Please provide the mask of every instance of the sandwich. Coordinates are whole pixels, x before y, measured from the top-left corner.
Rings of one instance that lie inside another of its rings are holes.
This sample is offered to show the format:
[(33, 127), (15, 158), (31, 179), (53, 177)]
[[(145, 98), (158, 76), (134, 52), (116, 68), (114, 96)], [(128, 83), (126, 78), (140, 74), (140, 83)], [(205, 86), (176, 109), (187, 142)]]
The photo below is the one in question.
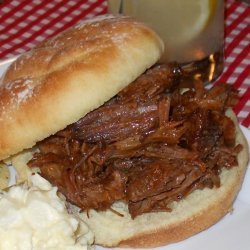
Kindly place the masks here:
[[(208, 90), (198, 81), (194, 81), (189, 88), (182, 88), (183, 74), (180, 68), (175, 64), (157, 64), (164, 50), (163, 42), (155, 32), (144, 24), (126, 16), (102, 16), (78, 24), (60, 34), (41, 43), (12, 63), (1, 79), (0, 92), (0, 160), (12, 158), (14, 163), (36, 170), (65, 196), (70, 210), (79, 216), (95, 234), (95, 243), (102, 246), (153, 247), (169, 244), (189, 237), (211, 226), (232, 210), (233, 203), (242, 185), (248, 161), (248, 146), (232, 110), (233, 105), (237, 102), (237, 93), (226, 85), (217, 85)], [(29, 158), (23, 157), (28, 152)]]

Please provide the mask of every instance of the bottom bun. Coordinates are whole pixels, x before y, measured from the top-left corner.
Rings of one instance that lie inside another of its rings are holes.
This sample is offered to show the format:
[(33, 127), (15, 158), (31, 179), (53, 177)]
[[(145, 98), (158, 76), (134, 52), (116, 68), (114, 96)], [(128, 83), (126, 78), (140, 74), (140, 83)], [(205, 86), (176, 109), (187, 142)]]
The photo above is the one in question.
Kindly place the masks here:
[[(233, 210), (233, 203), (241, 187), (247, 166), (249, 152), (247, 142), (239, 127), (235, 115), (230, 109), (227, 114), (234, 122), (236, 126), (236, 144), (242, 144), (243, 149), (238, 156), (238, 167), (234, 167), (229, 170), (225, 169), (220, 173), (221, 183), (220, 188), (197, 190), (192, 193), (182, 200), (172, 204), (172, 212), (162, 212), (148, 213), (138, 216), (132, 220), (127, 207), (123, 202), (116, 202), (112, 207), (116, 212), (109, 210), (102, 212), (91, 210), (86, 213), (79, 213), (77, 207), (71, 205), (73, 212), (87, 223), (90, 228), (93, 232), (95, 236), (95, 244), (110, 247), (116, 246), (125, 247), (155, 247), (165, 245), (183, 240), (206, 229), (214, 224), (229, 212)], [(11, 158), (12, 163), (17, 169), (18, 176), (17, 181), (23, 181), (21, 172), (26, 171), (27, 167), (26, 163), (32, 158), (32, 151), (25, 151)], [(122, 218), (119, 213), (124, 216)]]
[[(214, 224), (229, 212), (233, 210), (233, 203), (241, 187), (244, 177), (247, 165), (249, 152), (247, 142), (238, 125), (236, 125), (236, 144), (243, 144), (243, 149), (238, 156), (238, 162), (239, 166), (228, 170), (224, 168), (220, 176), (221, 180), (221, 184), (220, 188), (197, 190), (192, 193), (184, 199), (178, 202), (172, 204), (173, 212), (161, 212), (149, 213), (138, 216), (134, 219), (131, 219), (127, 207), (124, 203), (120, 202), (115, 203), (112, 207), (114, 210), (123, 215), (123, 217), (110, 210), (103, 212), (98, 212), (92, 209), (88, 213), (79, 213), (78, 215), (87, 223), (94, 233), (95, 237), (95, 244), (110, 247), (114, 246), (127, 247), (153, 247), (165, 245), (183, 240), (206, 229)], [(235, 116), (229, 111), (229, 116), (237, 123)], [(76, 211), (76, 206), (73, 210)]]

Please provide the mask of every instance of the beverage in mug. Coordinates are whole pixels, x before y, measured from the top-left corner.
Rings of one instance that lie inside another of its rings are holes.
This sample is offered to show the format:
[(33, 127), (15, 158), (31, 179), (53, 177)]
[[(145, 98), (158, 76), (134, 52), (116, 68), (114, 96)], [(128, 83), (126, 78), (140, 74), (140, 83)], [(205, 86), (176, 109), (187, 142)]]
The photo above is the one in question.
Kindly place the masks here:
[(162, 38), (165, 44), (165, 52), (160, 62), (170, 62), (175, 61), (182, 65), (184, 71), (196, 78), (203, 80), (204, 82), (213, 80), (222, 72), (223, 68), (224, 25), (224, 0), (108, 0), (108, 8), (110, 13), (119, 13), (132, 16), (146, 23), (154, 29)]

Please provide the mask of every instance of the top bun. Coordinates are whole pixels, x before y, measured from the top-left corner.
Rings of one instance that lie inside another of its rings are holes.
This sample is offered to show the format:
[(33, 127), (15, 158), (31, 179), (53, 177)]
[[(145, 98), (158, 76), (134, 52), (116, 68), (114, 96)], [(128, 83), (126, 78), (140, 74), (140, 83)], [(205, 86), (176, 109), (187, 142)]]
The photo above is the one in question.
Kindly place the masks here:
[(136, 78), (159, 59), (163, 51), (163, 43), (156, 33), (143, 24), (129, 17), (108, 15), (85, 21), (50, 39), (43, 42), (30, 51), (24, 54), (11, 64), (2, 78), (0, 84), (0, 160), (8, 157), (32, 146), (37, 142), (64, 128), (68, 125), (75, 122), (92, 110), (98, 107), (108, 100)]

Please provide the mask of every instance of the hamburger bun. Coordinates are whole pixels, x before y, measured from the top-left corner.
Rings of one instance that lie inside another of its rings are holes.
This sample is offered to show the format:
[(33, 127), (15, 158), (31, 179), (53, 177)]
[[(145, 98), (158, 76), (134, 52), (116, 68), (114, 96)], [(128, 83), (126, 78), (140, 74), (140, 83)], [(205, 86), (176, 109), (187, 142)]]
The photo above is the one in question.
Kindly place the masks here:
[(64, 128), (69, 124), (74, 123), (86, 114), (101, 105), (130, 83), (158, 60), (163, 52), (163, 42), (151, 29), (129, 17), (102, 16), (81, 23), (69, 29), (55, 37), (43, 42), (33, 49), (19, 57), (7, 70), (1, 80), (0, 93), (0, 160), (4, 159), (25, 149), (33, 146), (39, 141)]
[[(14, 157), (16, 163), (25, 169), (25, 165), (18, 160), (30, 160), (30, 150), (36, 143), (63, 129), (68, 125), (75, 122), (104, 103), (133, 81), (147, 69), (157, 62), (163, 51), (163, 43), (156, 33), (146, 26), (128, 17), (105, 16), (86, 21), (40, 44), (32, 50), (19, 57), (8, 69), (1, 80), (0, 93), (0, 161), (21, 152), (25, 152), (25, 156), (21, 154)], [(73, 210), (86, 222), (93, 231), (95, 236), (95, 243), (104, 246), (147, 247), (154, 247), (180, 241), (205, 229), (212, 225), (230, 211), (243, 181), (248, 159), (248, 149), (246, 141), (238, 126), (237, 129), (236, 141), (244, 146), (238, 157), (239, 166), (229, 170), (223, 169), (221, 176), (221, 188), (197, 190), (181, 201), (172, 203), (173, 212), (157, 212), (144, 214), (132, 219), (125, 204), (117, 201), (112, 207), (124, 216), (122, 217), (108, 210), (104, 212), (98, 212), (92, 209), (87, 213), (80, 213), (76, 207), (72, 206)], [(229, 111), (231, 118), (234, 115)], [(236, 123), (236, 119), (232, 118)]]
[[(172, 212), (156, 212), (143, 214), (132, 219), (128, 211), (127, 205), (122, 202), (116, 202), (112, 207), (116, 212), (120, 213), (122, 217), (110, 210), (99, 212), (90, 209), (88, 212), (81, 212), (78, 207), (71, 204), (69, 205), (74, 214), (82, 220), (88, 225), (95, 236), (95, 244), (107, 247), (120, 247), (147, 248), (161, 246), (181, 241), (202, 231), (213, 225), (228, 213), (233, 212), (233, 204), (242, 185), (249, 160), (249, 148), (246, 139), (241, 130), (238, 124), (236, 116), (232, 110), (228, 108), (227, 114), (234, 122), (236, 126), (236, 143), (243, 145), (243, 149), (239, 154), (237, 158), (239, 166), (228, 170), (224, 168), (220, 175), (221, 183), (221, 187), (211, 189), (207, 188), (203, 190), (196, 190), (185, 198), (178, 202), (171, 203)], [(28, 169), (27, 163), (32, 157), (32, 151), (28, 150), (17, 155), (12, 158), (13, 165), (18, 167), (19, 173), (23, 170)]]

